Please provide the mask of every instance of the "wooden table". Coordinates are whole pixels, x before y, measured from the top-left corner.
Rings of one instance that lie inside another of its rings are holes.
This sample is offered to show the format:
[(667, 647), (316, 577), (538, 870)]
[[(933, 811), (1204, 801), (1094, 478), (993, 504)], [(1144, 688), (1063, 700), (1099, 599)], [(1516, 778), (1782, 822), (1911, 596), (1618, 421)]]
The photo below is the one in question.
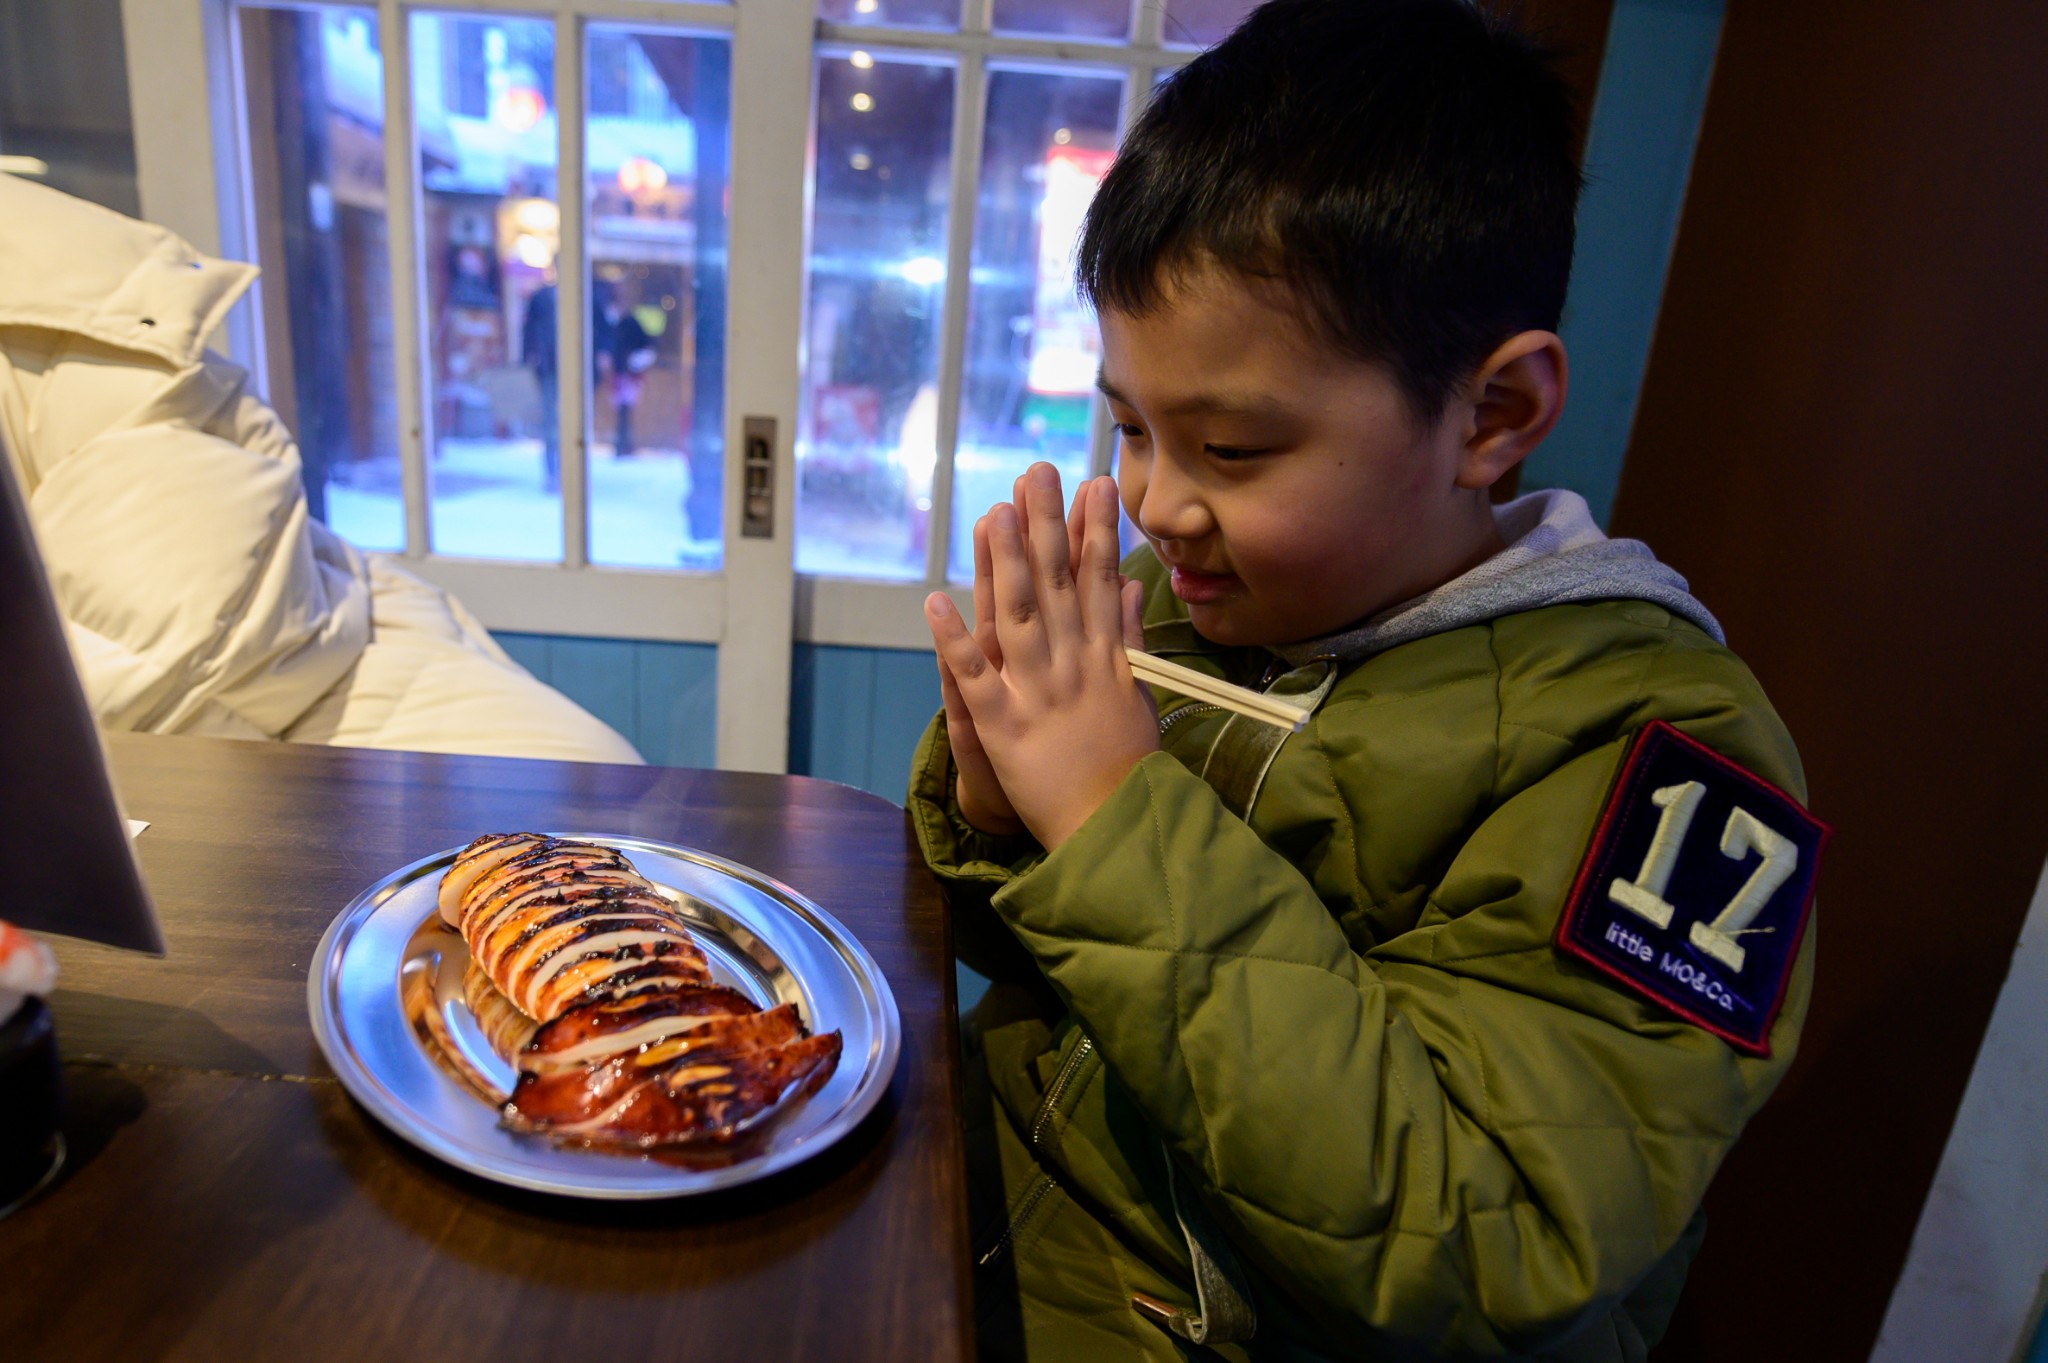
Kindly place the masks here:
[[(967, 1240), (947, 919), (899, 808), (850, 788), (803, 778), (392, 753), (279, 744), (115, 735), (111, 755), (130, 815), (152, 823), (137, 844), (170, 943), (163, 961), (62, 941), (55, 1013), (69, 1099), (70, 1166), (60, 1183), (0, 1226), (0, 1355), (12, 1360), (366, 1360), (953, 1359), (971, 1355)], [(764, 870), (825, 906), (860, 938), (887, 974), (903, 1017), (903, 1056), (887, 1099), (834, 1149), (771, 1180), (707, 1197), (631, 1204), (581, 1202), (513, 1191), (444, 1166), (385, 1130), (349, 1099), (319, 1056), (307, 1021), (306, 968), (325, 925), (361, 888), (399, 866), (489, 830), (532, 828), (627, 833), (692, 845)]]

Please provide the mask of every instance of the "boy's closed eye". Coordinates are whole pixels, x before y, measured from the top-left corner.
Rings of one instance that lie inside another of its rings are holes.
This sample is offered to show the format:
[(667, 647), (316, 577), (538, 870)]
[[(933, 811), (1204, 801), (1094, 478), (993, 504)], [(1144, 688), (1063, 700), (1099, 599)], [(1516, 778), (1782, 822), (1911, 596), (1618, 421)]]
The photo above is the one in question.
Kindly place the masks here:
[[(1229, 444), (1214, 442), (1205, 442), (1202, 446), (1204, 452), (1220, 460), (1229, 461), (1247, 459), (1273, 452), (1277, 447), (1270, 444)], [(1144, 429), (1132, 423), (1124, 422), (1115, 424), (1114, 430), (1118, 437), (1127, 443), (1144, 441), (1147, 437)]]

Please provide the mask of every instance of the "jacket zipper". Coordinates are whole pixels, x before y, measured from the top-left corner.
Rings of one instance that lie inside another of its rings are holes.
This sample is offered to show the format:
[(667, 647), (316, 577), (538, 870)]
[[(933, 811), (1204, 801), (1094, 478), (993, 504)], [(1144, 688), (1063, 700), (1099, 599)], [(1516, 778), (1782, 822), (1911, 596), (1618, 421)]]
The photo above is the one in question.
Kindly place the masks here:
[(1093, 1039), (1084, 1035), (1072, 1054), (1062, 1066), (1042, 1103), (1031, 1132), (1031, 1144), (1034, 1149), (1042, 1149), (1041, 1142), (1048, 1124), (1056, 1113), (1059, 1102), (1081, 1066), (1094, 1049)]
[(977, 1267), (986, 1267), (999, 1260), (1009, 1248), (1018, 1229), (1029, 1217), (1053, 1186), (1053, 1178), (1047, 1174), (1042, 1174), (1019, 1201), (1000, 1239), (977, 1260)]
[[(1035, 1149), (1042, 1149), (1041, 1140), (1064, 1095), (1095, 1046), (1092, 1039), (1084, 1035), (1074, 1051), (1062, 1065), (1042, 1102), (1031, 1128), (1030, 1144)], [(1050, 1174), (1042, 1173), (1017, 1203), (999, 1240), (977, 1260), (977, 1267), (985, 1267), (997, 1261), (1009, 1248), (1018, 1230), (1028, 1219), (1056, 1182)]]
[(1182, 719), (1197, 712), (1206, 713), (1220, 712), (1223, 707), (1207, 702), (1195, 702), (1173, 710), (1159, 720), (1159, 730), (1162, 741), (1170, 729)]

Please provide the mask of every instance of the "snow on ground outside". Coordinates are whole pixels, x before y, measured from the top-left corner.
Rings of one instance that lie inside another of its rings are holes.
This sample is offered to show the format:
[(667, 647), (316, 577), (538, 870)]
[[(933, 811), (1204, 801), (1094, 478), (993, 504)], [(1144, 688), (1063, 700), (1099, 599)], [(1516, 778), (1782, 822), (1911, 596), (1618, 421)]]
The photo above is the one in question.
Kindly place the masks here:
[[(560, 494), (544, 487), (541, 443), (535, 440), (446, 440), (430, 467), (429, 519), (432, 550), (439, 555), (558, 562), (564, 550)], [(591, 560), (607, 566), (717, 568), (721, 556), (718, 542), (690, 538), (681, 506), (690, 486), (686, 461), (677, 450), (645, 450), (622, 461), (601, 445), (590, 462)], [(348, 482), (334, 481), (327, 488), (327, 516), (330, 527), (358, 546), (374, 550), (398, 551), (403, 541), (403, 513), (398, 460), (391, 457), (352, 464)]]
[[(430, 533), (433, 553), (455, 556), (539, 562), (558, 562), (564, 552), (560, 495), (544, 487), (541, 443), (532, 439), (486, 440), (445, 438), (431, 464)], [(690, 538), (682, 508), (690, 483), (687, 462), (678, 450), (645, 448), (625, 459), (614, 458), (608, 445), (596, 444), (590, 462), (591, 560), (605, 566), (715, 570), (721, 562), (720, 544)], [(810, 575), (915, 581), (923, 579), (923, 547), (912, 544), (909, 509), (842, 505), (806, 496), (799, 506), (798, 571)], [(365, 550), (396, 552), (403, 547), (404, 523), (399, 465), (394, 457), (355, 462), (326, 488), (327, 518), (330, 527)], [(964, 533), (984, 506), (1009, 495), (1011, 481), (1034, 456), (1028, 451), (962, 449), (955, 472), (956, 523)], [(970, 571), (964, 539), (953, 565), (956, 576)], [(1080, 472), (1078, 460), (1060, 459), (1068, 487)]]

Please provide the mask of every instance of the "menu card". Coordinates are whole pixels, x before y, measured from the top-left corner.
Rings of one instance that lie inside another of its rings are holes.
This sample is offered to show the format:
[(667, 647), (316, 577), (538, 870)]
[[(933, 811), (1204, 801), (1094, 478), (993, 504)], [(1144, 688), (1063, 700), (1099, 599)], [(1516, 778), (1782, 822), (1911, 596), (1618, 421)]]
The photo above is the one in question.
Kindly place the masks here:
[(6, 868), (0, 899), (0, 918), (20, 927), (163, 955), (165, 944), (130, 844), (131, 835), (116, 800), (97, 729), (82, 690), (4, 446), (0, 446), (0, 637), (8, 654), (0, 669), (0, 867)]

